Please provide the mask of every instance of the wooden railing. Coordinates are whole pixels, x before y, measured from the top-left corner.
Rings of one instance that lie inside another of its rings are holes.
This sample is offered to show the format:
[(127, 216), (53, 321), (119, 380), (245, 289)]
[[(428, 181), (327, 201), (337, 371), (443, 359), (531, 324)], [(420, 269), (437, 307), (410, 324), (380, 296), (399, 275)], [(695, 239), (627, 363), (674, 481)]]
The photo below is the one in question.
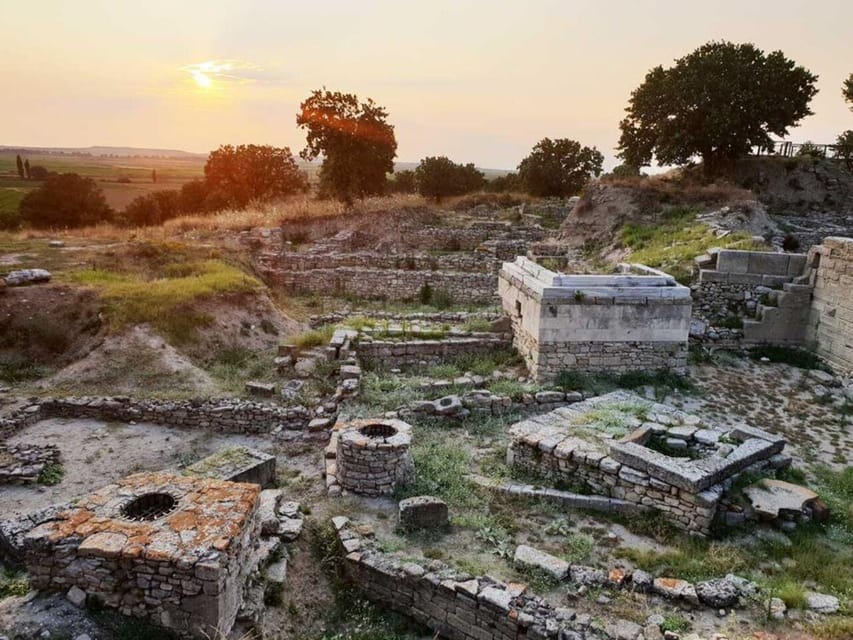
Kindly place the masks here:
[(837, 146), (832, 144), (818, 144), (810, 142), (798, 143), (787, 141), (774, 141), (770, 145), (763, 147), (753, 147), (751, 154), (761, 156), (769, 156), (792, 157), (799, 155), (806, 149), (810, 153), (823, 157), (830, 158), (836, 158), (838, 153)]

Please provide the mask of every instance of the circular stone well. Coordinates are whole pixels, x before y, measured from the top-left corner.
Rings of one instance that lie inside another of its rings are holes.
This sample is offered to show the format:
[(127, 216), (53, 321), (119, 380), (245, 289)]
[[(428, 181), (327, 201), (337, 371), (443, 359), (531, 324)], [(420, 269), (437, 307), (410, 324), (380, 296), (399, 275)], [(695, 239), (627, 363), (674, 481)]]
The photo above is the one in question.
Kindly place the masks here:
[(339, 433), (336, 457), (338, 480), (342, 488), (356, 493), (373, 496), (393, 493), (394, 487), (407, 481), (414, 475), (414, 466), (409, 449), (411, 441), (411, 426), (403, 421), (392, 419), (368, 419), (351, 421), (339, 427)]

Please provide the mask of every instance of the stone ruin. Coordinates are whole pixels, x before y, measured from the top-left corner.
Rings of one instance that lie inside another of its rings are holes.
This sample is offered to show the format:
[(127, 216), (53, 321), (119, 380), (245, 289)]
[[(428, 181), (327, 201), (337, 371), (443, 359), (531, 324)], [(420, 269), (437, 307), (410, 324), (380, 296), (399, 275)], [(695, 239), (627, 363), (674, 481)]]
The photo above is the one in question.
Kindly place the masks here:
[(49, 466), (60, 462), (60, 451), (55, 445), (10, 445), (0, 443), (0, 484), (28, 484), (37, 482), (42, 471)]
[(414, 473), (414, 465), (409, 449), (411, 441), (411, 426), (398, 419), (369, 419), (349, 421), (335, 428), (332, 439), (335, 449), (335, 456), (332, 470), (327, 465), (327, 475), (335, 479), (339, 489), (370, 496), (391, 494), (397, 486), (410, 480)]
[(596, 397), (517, 423), (511, 427), (507, 459), (509, 465), (551, 481), (588, 487), (598, 494), (665, 513), (672, 524), (682, 530), (702, 535), (707, 534), (718, 511), (725, 508), (724, 494), (735, 477), (746, 470), (756, 471), (765, 468), (781, 468), (790, 464), (790, 458), (781, 454), (786, 443), (784, 438), (746, 425), (725, 429), (663, 404), (650, 402), (628, 392), (617, 391)]
[(607, 275), (570, 275), (555, 273), (522, 256), (512, 262), (504, 263), (499, 275), (499, 291), (504, 311), (511, 320), (515, 347), (524, 358), (531, 374), (537, 381), (552, 379), (562, 370), (581, 370), (590, 372), (668, 369), (682, 371), (686, 369), (692, 301), (689, 288), (679, 284), (668, 274), (640, 265), (619, 265), (619, 273)]
[(243, 600), (243, 590), (250, 573), (255, 569), (252, 559), (260, 532), (259, 486), (157, 472), (132, 475), (99, 490), (57, 515), (56, 519), (37, 526), (25, 538), (26, 562), (32, 586), (38, 590), (67, 590), (71, 599), (95, 601), (129, 616), (142, 618), (185, 635), (204, 638), (230, 630)]

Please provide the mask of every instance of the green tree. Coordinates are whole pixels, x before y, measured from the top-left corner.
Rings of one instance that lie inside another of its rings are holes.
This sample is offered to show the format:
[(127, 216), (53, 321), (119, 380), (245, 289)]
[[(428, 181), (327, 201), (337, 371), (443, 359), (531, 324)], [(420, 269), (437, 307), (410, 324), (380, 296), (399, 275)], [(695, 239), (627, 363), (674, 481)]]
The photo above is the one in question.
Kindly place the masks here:
[(30, 164), (28, 159), (24, 159), (24, 168), (27, 180), (31, 178), (31, 171)]
[(394, 172), (393, 177), (388, 180), (387, 189), (394, 193), (405, 193), (409, 194), (417, 192), (417, 187), (415, 178), (415, 174), (413, 170), (403, 170)]
[(853, 110), (853, 73), (851, 73), (849, 77), (844, 81), (842, 89), (845, 100), (850, 103), (850, 109)]
[(591, 177), (601, 175), (604, 156), (594, 147), (582, 146), (579, 142), (568, 139), (554, 139), (545, 138), (534, 146), (531, 152), (519, 165), (519, 179), (530, 194), (540, 196), (558, 196), (562, 197), (575, 195), (584, 187)]
[(320, 193), (350, 203), (356, 198), (383, 193), (386, 183), (386, 175), (393, 172), (397, 145), (393, 126), (387, 123), (388, 112), (371, 99), (361, 103), (356, 95), (324, 90), (314, 90), (300, 105), (296, 120), (298, 126), (307, 131), (307, 144), (300, 156), (309, 161), (322, 156), (323, 160), (320, 176)]
[(752, 147), (770, 145), (772, 134), (783, 138), (791, 127), (812, 113), (808, 105), (817, 91), (815, 84), (817, 77), (777, 51), (766, 54), (751, 44), (735, 44), (727, 42), (709, 42), (676, 62), (671, 68), (656, 67), (648, 72), (643, 83), (631, 93), (626, 117), (620, 124), (619, 156), (628, 164), (639, 167), (649, 165), (654, 157), (659, 164), (685, 165), (700, 156), (707, 174), (715, 174), (728, 163), (748, 153)]
[(94, 224), (112, 219), (113, 214), (96, 182), (92, 179), (73, 173), (50, 175), (42, 185), (28, 193), (22, 200), (19, 207), (23, 221), (34, 227), (47, 228), (70, 228)]
[(23, 179), (25, 178), (25, 172), (23, 162), (21, 156), (17, 153), (16, 158), (17, 171), (20, 178)]
[(503, 193), (518, 191), (522, 190), (523, 186), (517, 173), (513, 172), (510, 172), (505, 175), (493, 178), (487, 182), (485, 189), (490, 192)]
[(251, 145), (224, 145), (210, 154), (204, 168), (205, 178), (209, 190), (215, 194), (217, 199), (226, 206), (244, 208), (253, 200), (264, 201), (306, 191), (308, 187), (307, 175), (299, 169), (295, 159), (287, 147), (278, 148), (267, 145)]
[(167, 220), (175, 217), (181, 213), (180, 206), (180, 192), (176, 190), (162, 190), (137, 197), (127, 205), (122, 215), (125, 222), (135, 226), (158, 226)]
[(847, 130), (838, 136), (836, 143), (835, 157), (844, 160), (849, 170), (853, 172), (853, 130)]
[(444, 197), (468, 193), (482, 189), (486, 183), (484, 174), (471, 163), (464, 165), (455, 163), (444, 156), (438, 157), (427, 157), (421, 160), (415, 171), (415, 179), (419, 193), (424, 196), (439, 201)]

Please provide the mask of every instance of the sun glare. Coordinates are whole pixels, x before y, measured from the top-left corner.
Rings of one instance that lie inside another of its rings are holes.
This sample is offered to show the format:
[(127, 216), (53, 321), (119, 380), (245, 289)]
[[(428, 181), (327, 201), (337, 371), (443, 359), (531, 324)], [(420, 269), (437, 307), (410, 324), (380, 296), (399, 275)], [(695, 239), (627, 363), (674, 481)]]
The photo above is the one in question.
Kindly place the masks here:
[(199, 70), (195, 70), (191, 72), (192, 78), (195, 82), (198, 87), (205, 89), (209, 88), (211, 86), (212, 82), (211, 78), (203, 72)]

